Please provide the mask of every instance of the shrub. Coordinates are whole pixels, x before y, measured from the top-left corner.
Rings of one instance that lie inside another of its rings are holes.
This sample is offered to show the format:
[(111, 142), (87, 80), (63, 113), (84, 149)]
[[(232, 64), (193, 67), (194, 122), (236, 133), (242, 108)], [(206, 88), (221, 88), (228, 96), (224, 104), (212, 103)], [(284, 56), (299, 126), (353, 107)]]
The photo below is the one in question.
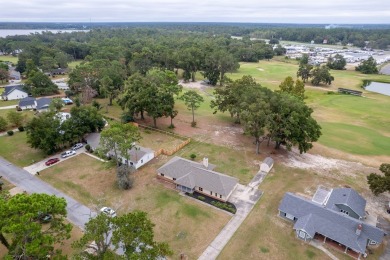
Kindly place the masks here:
[(91, 147), (88, 143), (85, 147), (86, 150), (89, 151), (91, 150)]
[(118, 167), (117, 168), (117, 180), (118, 186), (120, 189), (127, 190), (132, 188), (134, 181), (134, 179), (128, 175), (136, 170), (135, 169), (126, 165), (122, 165)]
[(6, 133), (10, 136), (11, 136), (15, 133), (11, 130)]
[(0, 116), (0, 131), (5, 131), (7, 127), (8, 123), (7, 122), (5, 118), (4, 120), (4, 118)]
[(25, 130), (23, 126), (19, 126), (18, 128), (19, 132), (23, 132)]
[(194, 127), (196, 127), (197, 123), (195, 122), (191, 122), (191, 126)]
[(174, 124), (172, 124), (167, 128), (172, 129), (176, 128), (175, 127)]
[(204, 201), (205, 199), (205, 197), (203, 196), (198, 196), (198, 198), (199, 200)]
[(196, 157), (196, 154), (192, 153), (190, 156), (190, 157), (193, 161)]
[(265, 247), (261, 247), (260, 250), (262, 253), (268, 253), (269, 251), (269, 249)]

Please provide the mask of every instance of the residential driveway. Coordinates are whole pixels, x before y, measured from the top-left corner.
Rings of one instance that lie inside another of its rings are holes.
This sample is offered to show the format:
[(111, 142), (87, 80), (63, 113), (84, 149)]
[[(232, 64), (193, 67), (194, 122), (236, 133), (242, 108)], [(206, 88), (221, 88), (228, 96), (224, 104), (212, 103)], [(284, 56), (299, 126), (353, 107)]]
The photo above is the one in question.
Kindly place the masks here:
[(260, 184), (264, 179), (267, 174), (259, 171), (249, 184), (246, 186), (239, 184), (229, 199), (237, 208), (237, 212), (206, 249), (198, 259), (201, 260), (209, 260), (216, 259), (219, 254), (249, 214), (262, 195), (262, 192), (258, 188)]
[(16, 105), (10, 105), (12, 106), (8, 106), (0, 107), (0, 110), (3, 110), (16, 108)]
[[(62, 152), (51, 156), (41, 161), (35, 163), (29, 166), (24, 167), (23, 169), (27, 171), (31, 174), (35, 175), (36, 173), (41, 171), (45, 169), (60, 163), (66, 160), (85, 152), (86, 151), (84, 147), (81, 148), (77, 150), (76, 151), (76, 155), (71, 156), (66, 158), (61, 158), (61, 154)], [(45, 163), (48, 160), (53, 158), (59, 158), (60, 160), (60, 161), (50, 166), (46, 166)]]
[(67, 202), (67, 218), (70, 222), (84, 230), (84, 225), (88, 222), (90, 217), (96, 216), (96, 213), (94, 211), (78, 202), (72, 198), (57, 190), (50, 185), (29, 173), (29, 172), (14, 165), (9, 162), (1, 157), (0, 158), (0, 173), (3, 177), (16, 186), (17, 186), (29, 193), (45, 193), (51, 195), (55, 195), (58, 197), (63, 197)]

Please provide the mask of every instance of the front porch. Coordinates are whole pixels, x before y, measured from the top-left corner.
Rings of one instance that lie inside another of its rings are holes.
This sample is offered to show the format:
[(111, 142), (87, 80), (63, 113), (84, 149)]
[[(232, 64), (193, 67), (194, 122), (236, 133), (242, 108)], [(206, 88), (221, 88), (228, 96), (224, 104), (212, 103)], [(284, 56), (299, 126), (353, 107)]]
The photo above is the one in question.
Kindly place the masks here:
[(355, 259), (360, 259), (361, 255), (360, 253), (356, 252), (349, 248), (344, 245), (343, 245), (338, 242), (331, 239), (320, 234), (316, 233), (314, 237), (314, 239), (318, 241), (323, 243), (328, 246), (344, 253), (350, 256)]

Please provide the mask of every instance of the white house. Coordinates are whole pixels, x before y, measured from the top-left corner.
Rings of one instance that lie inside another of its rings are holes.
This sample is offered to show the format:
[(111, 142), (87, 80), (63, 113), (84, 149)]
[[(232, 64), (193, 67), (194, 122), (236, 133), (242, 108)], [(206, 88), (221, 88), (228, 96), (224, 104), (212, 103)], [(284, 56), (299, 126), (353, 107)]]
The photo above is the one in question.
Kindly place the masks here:
[[(137, 169), (141, 167), (150, 161), (154, 158), (154, 151), (148, 148), (145, 148), (138, 145), (137, 144), (134, 148), (129, 151), (130, 157), (130, 161), (125, 158), (119, 155), (122, 164), (125, 164), (133, 166)], [(100, 144), (100, 133), (90, 133), (86, 138), (87, 143), (91, 146), (91, 148), (95, 150), (95, 149), (99, 148)], [(113, 156), (114, 154), (112, 151), (107, 154)]]
[(4, 91), (1, 96), (3, 100), (13, 100), (22, 99), (28, 97), (28, 93), (23, 90), (23, 85), (13, 85), (9, 86), (5, 86), (4, 88)]
[(146, 148), (136, 145), (136, 146), (132, 148), (129, 152), (130, 156), (130, 160), (125, 159), (125, 158), (120, 156), (121, 158), (121, 163), (133, 166), (137, 169), (144, 165), (154, 158), (154, 151), (148, 148)]
[(30, 110), (34, 109), (40, 112), (43, 112), (48, 110), (50, 104), (52, 99), (50, 98), (44, 98), (36, 99), (32, 97), (26, 97), (20, 100), (18, 105), (21, 110)]
[(272, 168), (274, 164), (274, 160), (270, 157), (266, 157), (268, 158), (265, 158), (263, 162), (261, 163), (260, 167), (260, 171), (268, 173)]

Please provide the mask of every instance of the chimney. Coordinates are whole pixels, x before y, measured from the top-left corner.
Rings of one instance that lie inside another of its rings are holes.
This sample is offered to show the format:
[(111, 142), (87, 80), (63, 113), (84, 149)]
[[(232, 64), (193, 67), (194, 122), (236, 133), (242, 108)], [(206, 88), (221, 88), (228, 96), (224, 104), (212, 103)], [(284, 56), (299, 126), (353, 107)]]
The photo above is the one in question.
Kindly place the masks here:
[(208, 159), (209, 158), (205, 157), (203, 159), (203, 166), (206, 168), (208, 168)]
[(356, 235), (359, 236), (361, 234), (362, 228), (362, 224), (359, 224), (357, 227), (356, 231)]

